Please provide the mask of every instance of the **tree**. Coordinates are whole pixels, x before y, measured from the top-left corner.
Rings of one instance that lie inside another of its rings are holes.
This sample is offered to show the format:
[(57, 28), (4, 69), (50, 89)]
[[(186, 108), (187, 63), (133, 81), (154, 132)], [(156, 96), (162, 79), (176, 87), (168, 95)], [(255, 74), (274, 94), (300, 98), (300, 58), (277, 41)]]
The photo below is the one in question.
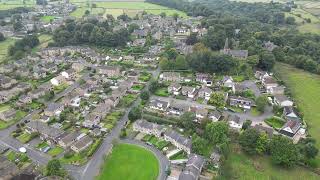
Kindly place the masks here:
[(175, 21), (177, 21), (179, 17), (180, 16), (176, 13), (175, 13), (172, 15)]
[(205, 129), (205, 136), (208, 140), (214, 144), (220, 144), (226, 142), (228, 138), (227, 137), (229, 129), (227, 124), (224, 122), (217, 122), (213, 123), (214, 122), (207, 124), (206, 128)]
[(256, 151), (258, 154), (262, 154), (266, 152), (268, 143), (269, 143), (268, 135), (265, 133), (260, 133), (259, 137), (256, 144)]
[(223, 108), (225, 105), (225, 98), (223, 93), (217, 92), (213, 92), (210, 97), (209, 102), (208, 100), (208, 104), (210, 104), (218, 108)]
[(208, 145), (208, 141), (202, 138), (195, 134), (192, 137), (192, 152), (197, 154), (204, 155), (206, 154), (206, 152)]
[(176, 58), (178, 55), (178, 53), (176, 49), (174, 48), (170, 48), (170, 49), (166, 51), (166, 54), (169, 60), (176, 59)]
[(296, 164), (296, 163), (298, 159), (298, 152), (296, 146), (291, 142), (293, 141), (283, 136), (275, 136), (271, 139), (269, 147), (272, 160), (275, 164), (281, 165), (286, 167), (290, 167)]
[(188, 64), (186, 60), (185, 56), (181, 55), (178, 55), (176, 59), (173, 68), (174, 66), (174, 69), (180, 70), (184, 70), (188, 69)]
[(273, 67), (275, 63), (275, 57), (272, 53), (265, 51), (261, 53), (259, 59), (258, 67), (264, 70), (270, 71)]
[(259, 133), (256, 129), (250, 128), (248, 129), (247, 129), (242, 133), (240, 135), (239, 139), (239, 143), (244, 151), (248, 153), (249, 154), (255, 154), (257, 153), (256, 149), (257, 145), (257, 142), (259, 138)]
[(192, 33), (187, 37), (186, 42), (186, 44), (189, 45), (193, 45), (197, 43), (198, 42), (197, 33)]
[(86, 10), (84, 14), (86, 16), (90, 15), (90, 11), (88, 10)]
[(256, 107), (258, 111), (263, 112), (264, 112), (264, 110), (268, 102), (267, 97), (265, 96), (259, 96), (256, 100)]
[(158, 81), (154, 80), (153, 79), (150, 83), (149, 88), (149, 90), (152, 94), (153, 93), (158, 89), (160, 85), (159, 85)]
[(184, 115), (183, 113), (179, 119), (179, 124), (187, 130), (191, 130), (194, 129), (194, 124), (193, 120), (195, 119), (195, 114), (192, 112), (185, 112)]
[(141, 118), (141, 109), (138, 107), (133, 107), (128, 114), (128, 118), (130, 121), (134, 121)]
[(161, 12), (160, 15), (163, 19), (164, 18), (166, 17), (166, 13), (165, 12)]
[(142, 100), (147, 101), (149, 100), (150, 96), (149, 92), (147, 91), (143, 91), (142, 93), (141, 91), (140, 97)]
[(0, 42), (5, 40), (5, 38), (3, 34), (3, 33), (0, 32)]
[(287, 17), (286, 20), (286, 24), (293, 25), (295, 24), (295, 18), (293, 17)]
[(253, 56), (249, 56), (247, 59), (248, 64), (253, 68), (256, 67), (259, 62), (259, 56), (257, 55), (251, 55)]
[(242, 126), (242, 129), (245, 130), (249, 128), (251, 126), (252, 122), (251, 120), (245, 120), (245, 121)]
[(62, 177), (66, 174), (65, 173), (59, 160), (57, 159), (53, 159), (49, 161), (46, 167), (47, 172), (47, 176), (60, 176)]
[(313, 143), (307, 143), (304, 148), (305, 154), (305, 156), (309, 159), (311, 159), (316, 157), (319, 151), (315, 146)]

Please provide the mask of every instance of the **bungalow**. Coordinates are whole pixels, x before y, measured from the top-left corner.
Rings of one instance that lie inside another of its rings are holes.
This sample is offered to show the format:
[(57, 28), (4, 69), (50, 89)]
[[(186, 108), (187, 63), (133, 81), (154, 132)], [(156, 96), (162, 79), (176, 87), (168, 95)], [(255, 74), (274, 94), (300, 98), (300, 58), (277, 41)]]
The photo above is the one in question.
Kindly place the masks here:
[(113, 77), (120, 76), (121, 74), (120, 67), (104, 66), (100, 66), (98, 69), (98, 73), (104, 75), (106, 75), (108, 77)]
[(61, 147), (66, 148), (71, 146), (71, 143), (72, 145), (75, 141), (76, 142), (78, 136), (82, 133), (76, 132), (72, 132), (68, 134), (67, 134), (58, 141), (58, 143)]
[(92, 138), (89, 137), (89, 136), (85, 136), (83, 137), (76, 142), (71, 146), (71, 149), (77, 153), (78, 153), (84, 150), (90, 146), (93, 142)]
[(26, 124), (26, 132), (30, 133), (39, 133), (40, 135), (40, 139), (45, 140), (46, 140), (50, 143), (57, 143), (59, 140), (60, 136), (64, 133), (62, 130), (55, 128), (52, 127), (47, 125), (47, 124), (40, 121), (30, 121), (30, 122)]
[(204, 108), (196, 108), (195, 114), (196, 112), (196, 118), (198, 119), (202, 119), (206, 118), (208, 114), (208, 110)]
[(298, 120), (300, 119), (299, 117), (295, 112), (292, 106), (285, 106), (283, 109), (283, 117), (286, 119), (292, 119), (290, 120), (294, 119)]
[(256, 106), (255, 105), (254, 101), (248, 98), (246, 98), (238, 96), (239, 97), (233, 96), (229, 96), (229, 102), (230, 106), (234, 106), (241, 107), (245, 109), (251, 109), (252, 106)]
[(76, 79), (77, 73), (76, 71), (72, 69), (69, 69), (66, 71), (61, 72), (61, 74), (64, 78), (68, 80), (72, 80)]
[(215, 110), (211, 112), (210, 111), (208, 115), (209, 119), (210, 119), (214, 122), (220, 121), (218, 120), (220, 119), (222, 115), (220, 114), (222, 113), (216, 110)]
[(146, 42), (146, 39), (135, 39), (133, 42), (133, 46), (144, 46)]
[(66, 82), (66, 80), (64, 76), (60, 75), (59, 76), (52, 78), (50, 81), (53, 86), (57, 86), (61, 85), (61, 84)]
[(156, 100), (151, 100), (150, 103), (149, 107), (152, 109), (163, 111), (166, 111), (170, 104), (169, 102), (160, 100), (158, 99), (154, 99)]
[(286, 96), (284, 95), (275, 95), (274, 98), (274, 103), (282, 107), (289, 106), (293, 106), (293, 101), (289, 100), (290, 99)]
[(44, 115), (51, 117), (52, 116), (59, 115), (64, 109), (64, 105), (57, 103), (50, 103), (44, 111)]
[(141, 132), (147, 134), (153, 135), (157, 137), (160, 137), (162, 133), (163, 133), (165, 129), (164, 126), (156, 124), (157, 123), (152, 123), (145, 120), (137, 120), (133, 125), (133, 130), (136, 131)]
[(192, 143), (191, 139), (187, 138), (172, 130), (167, 130), (164, 134), (164, 138), (165, 140), (170, 142), (179, 149), (183, 150), (189, 154), (191, 153), (191, 149)]
[(22, 105), (28, 104), (32, 102), (32, 98), (28, 95), (23, 95), (19, 97), (17, 104)]
[(97, 127), (100, 122), (102, 118), (102, 116), (100, 114), (94, 113), (93, 112), (89, 114), (85, 117), (85, 121), (81, 124), (85, 127), (88, 128), (92, 128)]
[(161, 80), (166, 81), (171, 81), (176, 82), (181, 81), (181, 78), (180, 73), (176, 72), (163, 72), (163, 73), (159, 75), (161, 76), (159, 76)]
[(234, 129), (238, 129), (238, 130), (242, 128), (242, 125), (240, 123), (240, 117), (236, 115), (229, 115), (227, 120), (230, 127)]
[(82, 71), (84, 69), (85, 65), (83, 63), (79, 63), (75, 62), (77, 63), (73, 63), (71, 67), (73, 69), (78, 72)]
[(256, 71), (255, 74), (255, 78), (259, 80), (260, 81), (262, 81), (264, 78), (269, 77), (271, 76), (266, 72), (264, 71)]
[(266, 77), (262, 79), (262, 84), (267, 91), (271, 88), (277, 87), (278, 85), (278, 83), (274, 80), (275, 79), (269, 76)]
[(232, 88), (234, 86), (234, 82), (232, 77), (230, 76), (224, 76), (221, 82), (221, 84), (225, 87)]
[(272, 87), (268, 89), (267, 88), (267, 93), (271, 94), (272, 95), (283, 95), (284, 93), (285, 88), (283, 86), (279, 86), (277, 87)]
[(298, 120), (288, 120), (285, 124), (280, 130), (279, 132), (284, 135), (290, 137), (294, 137), (300, 129), (302, 125), (300, 121)]
[(14, 79), (11, 79), (10, 77), (2, 75), (0, 75), (0, 87), (4, 89), (7, 89), (11, 87), (17, 83), (18, 82)]
[(200, 73), (196, 73), (196, 81), (199, 82), (203, 83), (207, 86), (212, 86), (213, 82), (212, 81), (212, 77), (208, 74)]
[(182, 86), (182, 87), (181, 91), (182, 95), (186, 96), (190, 98), (194, 98), (196, 96), (197, 92), (195, 87), (187, 86)]
[(202, 98), (206, 100), (209, 100), (213, 91), (209, 88), (205, 87), (203, 87), (199, 90), (198, 95), (198, 97)]
[(179, 95), (180, 93), (181, 88), (182, 86), (180, 84), (176, 83), (171, 83), (169, 87), (168, 88), (168, 92), (175, 95)]
[(0, 112), (0, 120), (7, 121), (5, 122), (12, 120), (14, 117), (15, 119), (16, 114), (16, 110), (12, 109), (11, 109), (4, 111)]
[(194, 154), (191, 154), (186, 164), (186, 166), (182, 173), (179, 176), (179, 180), (198, 180), (200, 176), (202, 169), (205, 163), (205, 159), (202, 156)]

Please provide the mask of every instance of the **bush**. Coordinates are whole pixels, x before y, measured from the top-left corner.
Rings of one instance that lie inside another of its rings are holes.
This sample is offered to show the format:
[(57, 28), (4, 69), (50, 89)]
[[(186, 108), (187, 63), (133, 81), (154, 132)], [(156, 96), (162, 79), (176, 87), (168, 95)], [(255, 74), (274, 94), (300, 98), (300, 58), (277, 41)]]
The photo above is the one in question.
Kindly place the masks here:
[(69, 151), (64, 154), (64, 158), (67, 159), (71, 158), (74, 154), (74, 152), (70, 151)]

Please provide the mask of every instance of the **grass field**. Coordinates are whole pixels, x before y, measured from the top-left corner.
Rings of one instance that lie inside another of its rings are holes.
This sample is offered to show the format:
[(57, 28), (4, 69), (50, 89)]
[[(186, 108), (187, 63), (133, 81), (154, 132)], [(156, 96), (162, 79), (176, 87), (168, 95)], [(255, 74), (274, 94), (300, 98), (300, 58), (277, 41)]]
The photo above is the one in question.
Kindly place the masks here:
[[(276, 74), (281, 77), (281, 78), (285, 83), (288, 88), (291, 92), (294, 99), (302, 113), (305, 120), (308, 126), (308, 131), (311, 135), (311, 136), (317, 140), (317, 147), (320, 148), (320, 89), (320, 76), (309, 73), (292, 67), (288, 65), (282, 64), (277, 64), (275, 68)], [(318, 161), (320, 164), (320, 159), (318, 155)]]
[(4, 41), (0, 42), (0, 63), (1, 63), (6, 59), (8, 51), (8, 48), (9, 46), (14, 44), (15, 40), (16, 39), (8, 38)]
[[(110, 14), (116, 17), (124, 13), (125, 13), (132, 17), (141, 12), (144, 10), (149, 13), (154, 14), (161, 14), (159, 13), (164, 12), (168, 15), (174, 15), (172, 14), (177, 13), (182, 17), (186, 17), (187, 15), (183, 12), (165, 7), (141, 1), (142, 2), (117, 2), (111, 1), (113, 2), (94, 2), (92, 3), (96, 4), (96, 8), (93, 8), (91, 14), (101, 14), (101, 13), (105, 15)], [(85, 1), (72, 0), (74, 3), (78, 5), (78, 9), (71, 14), (72, 16), (77, 17), (81, 17), (83, 16), (85, 11), (90, 9)]]
[(231, 169), (232, 179), (245, 180), (278, 180), (282, 179), (299, 180), (307, 179), (308, 180), (315, 180), (320, 178), (317, 174), (300, 167), (296, 167), (289, 169), (284, 169), (280, 167), (273, 165), (269, 157), (264, 156), (260, 156), (254, 157), (248, 156), (242, 153), (239, 147), (233, 144), (232, 149), (232, 153), (228, 156), (228, 160), (226, 162)]
[(45, 16), (41, 17), (41, 20), (45, 22), (49, 22), (54, 19), (55, 19), (55, 16)]
[(153, 153), (143, 148), (134, 145), (124, 144), (119, 144), (114, 146), (112, 152), (106, 159), (106, 161), (102, 168), (101, 173), (97, 178), (97, 180), (156, 180), (159, 173), (159, 166), (157, 158), (153, 154)]
[(25, 0), (25, 4), (24, 5), (22, 0), (1, 0), (0, 3), (0, 10), (4, 10), (11, 9), (18, 7), (23, 7), (23, 6), (27, 7), (31, 7), (31, 6), (35, 5), (35, 0)]

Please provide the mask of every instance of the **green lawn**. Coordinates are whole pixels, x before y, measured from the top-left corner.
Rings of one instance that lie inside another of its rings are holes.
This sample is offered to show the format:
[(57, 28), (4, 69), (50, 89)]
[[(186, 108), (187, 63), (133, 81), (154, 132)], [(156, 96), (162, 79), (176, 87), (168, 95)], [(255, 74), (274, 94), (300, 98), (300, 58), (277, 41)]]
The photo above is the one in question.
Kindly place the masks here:
[(60, 154), (64, 151), (64, 149), (58, 146), (57, 146), (53, 148), (51, 148), (48, 152), (48, 154), (53, 157), (54, 157)]
[(0, 63), (1, 63), (6, 59), (9, 46), (15, 44), (13, 43), (17, 40), (10, 38), (8, 38), (4, 41), (0, 42)]
[(106, 159), (105, 163), (102, 168), (100, 175), (96, 178), (99, 180), (156, 180), (159, 173), (159, 166), (157, 158), (155, 157), (153, 153), (143, 148), (134, 145), (124, 144), (119, 144), (114, 146), (112, 152)]
[(138, 95), (134, 94), (128, 94), (126, 95), (122, 98), (121, 99), (119, 103), (119, 107), (127, 107), (131, 105), (136, 99)]
[(160, 88), (159, 88), (156, 90), (154, 94), (158, 96), (166, 97), (170, 96), (169, 95), (167, 87), (162, 87)]
[(144, 85), (140, 84), (136, 84), (131, 87), (133, 90), (139, 91), (143, 89), (144, 87)]
[(275, 117), (270, 117), (272, 118), (269, 118), (263, 121), (265, 122), (265, 123), (274, 128), (279, 129), (285, 124), (285, 121), (279, 118)]
[(301, 167), (296, 167), (289, 169), (285, 169), (272, 164), (270, 158), (266, 156), (260, 156), (254, 157), (243, 154), (238, 146), (232, 145), (232, 153), (228, 157), (227, 162), (226, 160), (227, 165), (231, 168), (231, 172), (232, 178), (229, 179), (248, 180), (278, 180), (282, 179), (299, 180), (304, 180), (302, 179), (311, 180), (315, 180), (320, 178), (318, 175)]
[(86, 158), (85, 154), (76, 153), (74, 154), (70, 157), (68, 158), (62, 157), (60, 160), (61, 163), (64, 164), (68, 164), (81, 165), (85, 163), (86, 161), (87, 163), (87, 156)]
[(25, 0), (25, 4), (24, 5), (22, 0), (1, 0), (0, 3), (0, 10), (2, 10), (13, 9), (13, 8), (26, 6), (27, 7), (31, 7), (35, 4), (35, 0)]
[(139, 78), (138, 77), (139, 81), (145, 82), (148, 82), (151, 78), (151, 74), (147, 72), (141, 72)]
[[(124, 13), (125, 13), (132, 17), (141, 12), (144, 10), (149, 13), (154, 14), (161, 14), (159, 13), (164, 12), (169, 16), (175, 14), (173, 13), (178, 13), (180, 17), (185, 17), (187, 16), (184, 12), (162, 6), (149, 3), (145, 2), (118, 2), (112, 1), (114, 2), (95, 2), (97, 8), (93, 8), (91, 14), (99, 14), (104, 13), (104, 17), (108, 14), (110, 14), (116, 17)], [(78, 5), (78, 9), (72, 13), (71, 14), (72, 16), (77, 17), (81, 17), (83, 16), (85, 11), (88, 10), (90, 11), (90, 8), (87, 7), (86, 1), (71, 0), (73, 1)]]
[(17, 137), (17, 138), (20, 142), (24, 144), (27, 143), (37, 136), (37, 134), (35, 133), (30, 134), (25, 132), (26, 133), (24, 133)]
[(186, 152), (182, 151), (179, 152), (174, 155), (170, 157), (170, 160), (175, 160), (184, 159), (188, 159), (188, 156)]
[[(303, 115), (304, 120), (308, 126), (308, 131), (311, 136), (317, 140), (318, 140), (316, 145), (319, 150), (320, 148), (320, 116), (319, 110), (320, 104), (320, 76), (303, 71), (292, 67), (288, 65), (277, 63), (275, 69), (276, 74), (281, 77), (285, 84), (291, 92), (295, 102), (298, 106), (298, 110), (299, 109)], [(320, 164), (320, 159), (318, 155), (318, 161)]]
[(4, 129), (12, 125), (23, 118), (25, 116), (26, 116), (27, 113), (23, 111), (18, 110), (16, 113), (16, 117), (15, 118), (11, 120), (6, 122), (1, 120), (0, 121), (0, 130), (3, 129)]
[(41, 20), (45, 22), (49, 22), (54, 19), (55, 19), (55, 16), (43, 16), (42, 15)]
[(1, 104), (0, 107), (0, 112), (2, 112), (6, 111), (10, 109), (10, 105), (5, 104)]

